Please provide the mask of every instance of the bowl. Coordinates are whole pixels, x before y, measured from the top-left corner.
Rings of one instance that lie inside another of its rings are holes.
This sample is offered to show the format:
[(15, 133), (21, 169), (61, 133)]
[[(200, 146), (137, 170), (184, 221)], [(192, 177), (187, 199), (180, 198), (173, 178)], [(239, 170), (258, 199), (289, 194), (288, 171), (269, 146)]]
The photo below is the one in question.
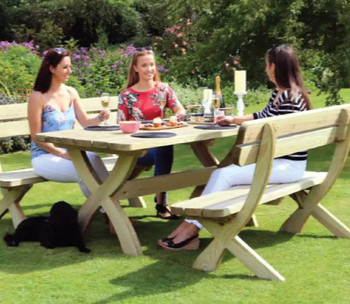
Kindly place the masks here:
[(123, 133), (135, 133), (139, 130), (141, 122), (142, 121), (123, 121), (119, 122), (120, 127)]

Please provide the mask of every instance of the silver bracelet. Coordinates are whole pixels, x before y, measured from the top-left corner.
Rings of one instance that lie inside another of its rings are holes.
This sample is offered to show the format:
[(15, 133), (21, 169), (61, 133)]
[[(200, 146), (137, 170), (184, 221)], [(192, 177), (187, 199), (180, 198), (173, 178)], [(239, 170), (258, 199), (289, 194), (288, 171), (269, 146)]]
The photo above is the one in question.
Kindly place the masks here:
[(104, 121), (101, 116), (101, 113), (99, 113), (97, 117), (100, 122)]

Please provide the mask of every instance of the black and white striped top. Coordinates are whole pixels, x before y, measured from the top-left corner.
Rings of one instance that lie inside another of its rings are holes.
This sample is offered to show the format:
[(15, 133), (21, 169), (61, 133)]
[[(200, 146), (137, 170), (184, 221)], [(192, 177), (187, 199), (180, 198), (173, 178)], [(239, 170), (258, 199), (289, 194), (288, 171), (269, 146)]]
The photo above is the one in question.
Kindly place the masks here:
[[(289, 90), (284, 91), (279, 97), (275, 104), (273, 103), (277, 94), (278, 90), (276, 88), (272, 93), (268, 103), (264, 109), (259, 112), (253, 113), (254, 119), (258, 119), (282, 115), (294, 113), (307, 110), (307, 105), (302, 95), (300, 93), (296, 98), (292, 98), (291, 94)], [(303, 151), (280, 157), (281, 158), (288, 159), (297, 161), (306, 160), (307, 158), (307, 151)]]

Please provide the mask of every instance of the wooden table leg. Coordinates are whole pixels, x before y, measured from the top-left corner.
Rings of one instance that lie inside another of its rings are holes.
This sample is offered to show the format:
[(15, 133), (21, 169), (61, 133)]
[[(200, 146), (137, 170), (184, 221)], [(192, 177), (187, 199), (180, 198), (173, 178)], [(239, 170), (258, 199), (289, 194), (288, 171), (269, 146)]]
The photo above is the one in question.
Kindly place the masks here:
[(109, 174), (108, 178), (102, 183), (96, 175), (84, 151), (71, 148), (69, 153), (81, 178), (90, 191), (91, 194), (79, 211), (79, 221), (83, 233), (85, 233), (93, 215), (100, 206), (103, 207), (113, 226), (119, 239), (123, 252), (130, 255), (142, 255), (142, 250), (138, 238), (127, 216), (119, 204), (117, 192), (127, 180), (142, 151), (133, 155), (123, 154), (120, 155), (113, 169)]
[[(216, 158), (214, 154), (211, 152), (209, 147), (213, 145), (213, 140), (207, 140), (209, 141), (204, 141), (192, 143), (191, 147), (194, 153), (204, 167), (215, 166), (217, 166), (219, 162)], [(190, 197), (193, 198), (199, 196), (202, 192), (205, 186), (201, 185), (197, 185), (199, 186), (196, 186), (192, 193)]]

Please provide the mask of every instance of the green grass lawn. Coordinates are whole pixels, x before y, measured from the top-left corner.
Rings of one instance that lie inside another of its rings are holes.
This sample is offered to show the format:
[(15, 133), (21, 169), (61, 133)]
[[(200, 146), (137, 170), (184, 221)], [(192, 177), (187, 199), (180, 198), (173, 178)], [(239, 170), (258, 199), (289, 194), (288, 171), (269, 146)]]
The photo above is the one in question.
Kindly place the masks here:
[[(130, 208), (123, 202), (127, 214), (136, 219), (135, 229), (140, 239), (144, 255), (139, 257), (124, 256), (116, 237), (108, 233), (108, 229), (99, 213), (95, 216), (88, 234), (87, 246), (92, 250), (91, 254), (82, 254), (75, 248), (61, 248), (50, 250), (41, 247), (36, 243), (23, 243), (17, 248), (10, 248), (0, 241), (0, 303), (94, 303), (260, 303), (345, 303), (349, 303), (350, 293), (348, 286), (350, 282), (350, 240), (334, 238), (327, 230), (312, 218), (307, 223), (304, 233), (295, 235), (278, 232), (279, 227), (296, 206), (290, 199), (285, 199), (280, 206), (261, 206), (257, 212), (260, 228), (246, 228), (240, 236), (286, 278), (286, 282), (277, 282), (258, 279), (233, 256), (227, 253), (219, 271), (208, 273), (192, 269), (191, 264), (200, 251), (184, 252), (169, 252), (157, 248), (156, 241), (170, 232), (178, 225), (179, 221), (166, 222), (154, 217), (155, 211), (152, 196), (146, 196), (147, 209)], [(23, 208), (27, 216), (46, 215), (54, 202), (63, 199), (78, 208), (83, 203), (84, 199), (77, 185), (48, 182), (35, 185), (22, 201)], [(349, 159), (340, 177), (322, 203), (346, 224), (350, 226), (349, 190), (350, 168)], [(308, 169), (313, 170), (326, 170), (333, 150), (329, 147), (310, 151)], [(30, 166), (30, 157), (28, 151), (9, 155), (0, 155), (3, 171)], [(190, 168), (196, 165), (189, 146), (175, 146), (174, 171), (184, 167)], [(232, 144), (232, 139), (221, 139), (212, 149), (221, 159)], [(169, 202), (177, 202), (189, 197), (191, 189), (169, 192)], [(0, 236), (14, 231), (8, 214), (0, 220)], [(201, 234), (201, 250), (209, 243), (212, 237), (204, 230)], [(322, 96), (312, 97), (315, 107), (322, 107)], [(350, 91), (346, 89), (344, 99), (350, 97)], [(247, 112), (258, 110), (261, 105), (256, 109), (247, 109)]]

